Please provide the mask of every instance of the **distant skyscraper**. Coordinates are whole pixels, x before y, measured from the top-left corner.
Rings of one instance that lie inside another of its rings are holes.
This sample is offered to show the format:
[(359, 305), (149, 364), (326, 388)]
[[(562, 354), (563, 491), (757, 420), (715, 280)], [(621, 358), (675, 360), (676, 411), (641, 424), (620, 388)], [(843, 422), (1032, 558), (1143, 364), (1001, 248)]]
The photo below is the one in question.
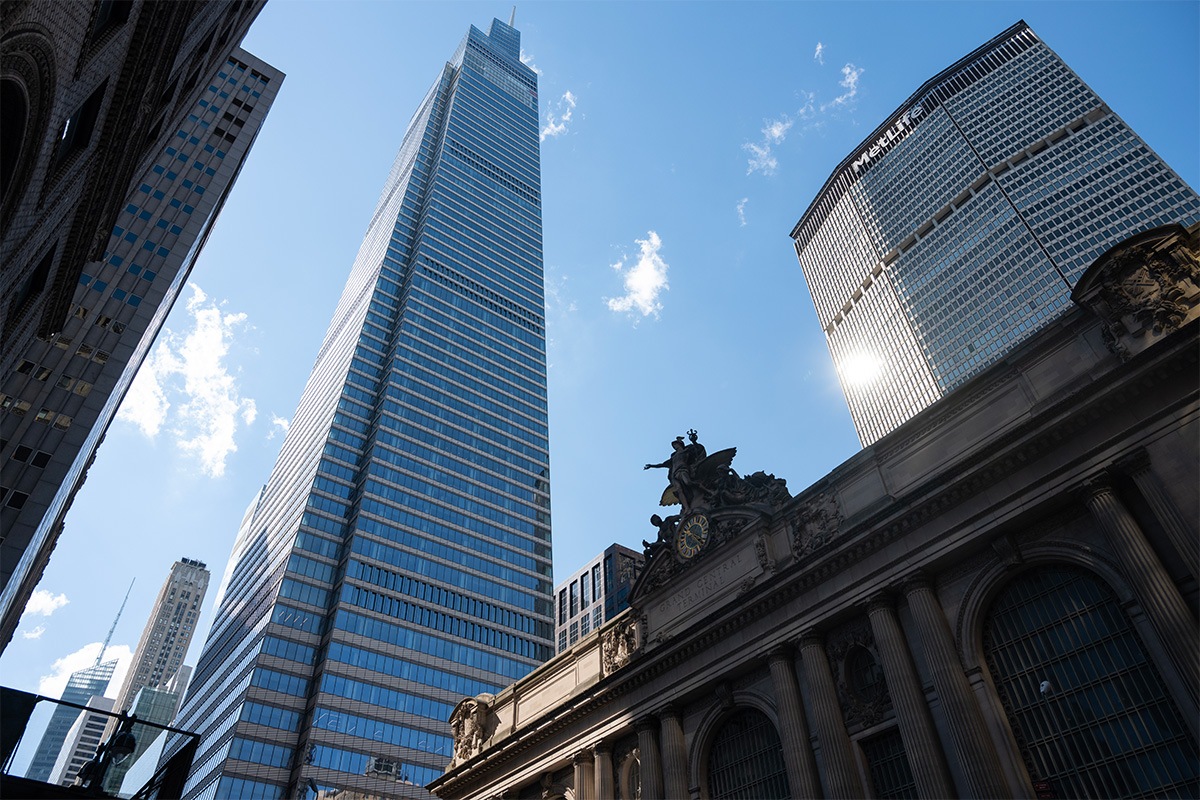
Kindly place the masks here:
[(552, 602), (542, 244), (536, 74), (520, 61), (520, 33), (496, 19), (487, 34), (473, 27), (435, 81), (411, 120), (273, 471), (240, 529), (217, 615), (176, 726), (203, 735), (184, 796), (280, 798), (345, 790), (379, 798), (425, 796), (420, 786), (441, 774), (453, 754), (447, 717), (462, 696), (498, 691), (552, 655)]
[(644, 563), (644, 554), (614, 543), (557, 587), (556, 652), (560, 653), (628, 607), (628, 596), (638, 572)]
[[(65, 738), (53, 768), (48, 782), (60, 785), (71, 785), (82, 766), (94, 757), (104, 734), (109, 717), (94, 711), (80, 712)], [(114, 699), (102, 696), (93, 696), (85, 703), (91, 708), (109, 712), (113, 709)]]
[(61, 531), (64, 517), (128, 388), (160, 330), (218, 216), (282, 82), (283, 74), (246, 52), (236, 49), (212, 71), (184, 78), (202, 85), (181, 121), (162, 134), (157, 153), (136, 177), (115, 217), (105, 248), (75, 276), (68, 316), (56, 334), (28, 341), (10, 371), (0, 375), (0, 519), (5, 537), (0, 545), (0, 575), (4, 582), (0, 602), (0, 649), (9, 641), (28, 598), (41, 577)]
[[(165, 724), (169, 723), (176, 709), (178, 696), (166, 688), (184, 668), (183, 662), (191, 643), (211, 575), (204, 563), (184, 557), (172, 565), (170, 574), (160, 589), (138, 643), (126, 679), (117, 696), (114, 711), (136, 713), (139, 719)], [(125, 771), (119, 764), (111, 768), (104, 785), (113, 793), (119, 788)], [(139, 747), (149, 743), (150, 729), (135, 727), (133, 732), (139, 741)], [(143, 708), (135, 708), (135, 701), (144, 689), (161, 691), (148, 693), (142, 699)], [(115, 733), (118, 724), (115, 719), (109, 722), (106, 737)], [(164, 695), (170, 693), (171, 708), (163, 711)], [(125, 763), (126, 768), (132, 762), (132, 758)]]
[[(72, 727), (81, 714), (87, 713), (68, 706), (56, 705), (26, 773), (27, 778), (48, 783), (61, 750)], [(96, 664), (72, 674), (60, 699), (71, 703), (86, 704), (95, 695), (104, 695), (118, 662), (116, 659), (101, 663), (98, 657)]]
[(1200, 198), (1055, 54), (1022, 21), (927, 81), (837, 167), (791, 234), (855, 424), (864, 445), (872, 443), (992, 363), (1069, 307), (1069, 292), (1084, 271), (1101, 253), (1134, 233), (1168, 223), (1200, 220)]

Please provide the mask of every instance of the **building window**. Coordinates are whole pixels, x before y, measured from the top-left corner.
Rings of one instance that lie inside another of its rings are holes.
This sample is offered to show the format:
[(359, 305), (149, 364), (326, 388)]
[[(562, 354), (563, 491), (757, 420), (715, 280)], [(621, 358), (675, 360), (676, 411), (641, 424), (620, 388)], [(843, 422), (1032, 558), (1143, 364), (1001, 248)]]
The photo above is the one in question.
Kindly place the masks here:
[(1195, 756), (1198, 747), (1114, 593), (1095, 576), (1079, 568), (1059, 566), (1038, 568), (1017, 578), (997, 596), (984, 623), (984, 654), (1032, 779), (1047, 782), (1057, 797), (1131, 797), (1200, 796), (1200, 771)]
[(770, 720), (760, 711), (748, 708), (737, 711), (721, 725), (714, 738), (708, 755), (709, 795), (715, 800), (723, 800), (737, 798), (758, 798), (762, 800), (783, 800), (792, 796), (789, 788), (779, 735)]
[(55, 167), (61, 165), (74, 154), (83, 150), (89, 145), (103, 100), (107, 82), (106, 81), (63, 123), (55, 153)]
[(601, 569), (600, 564), (597, 564), (592, 567), (592, 574), (593, 600), (598, 603), (601, 600), (602, 596)]
[(558, 606), (558, 610), (559, 624), (562, 625), (566, 624), (568, 618), (567, 611), (567, 589), (563, 589), (559, 591)]
[(586, 572), (580, 577), (580, 587), (581, 608), (585, 609), (589, 606), (591, 598), (590, 577), (590, 573)]
[(917, 789), (898, 729), (894, 728), (889, 731), (861, 742), (863, 753), (867, 761), (874, 790), (874, 796), (882, 800), (898, 800), (918, 797)]
[(573, 581), (570, 585), (570, 601), (569, 614), (571, 618), (575, 617), (578, 613), (579, 609), (579, 585), (578, 581)]

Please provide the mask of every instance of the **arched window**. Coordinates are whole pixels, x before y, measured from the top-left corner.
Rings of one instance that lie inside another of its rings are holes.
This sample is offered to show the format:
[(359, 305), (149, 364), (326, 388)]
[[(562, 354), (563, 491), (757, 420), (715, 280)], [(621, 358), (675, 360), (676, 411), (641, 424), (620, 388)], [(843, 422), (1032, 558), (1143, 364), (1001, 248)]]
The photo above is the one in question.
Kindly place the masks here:
[(1063, 798), (1200, 797), (1196, 745), (1156, 669), (1113, 592), (1093, 575), (1079, 568), (1056, 566), (1037, 568), (1013, 580), (994, 601), (983, 626), (984, 653), (1029, 772), (1035, 781), (1048, 781), (1055, 796)]
[(759, 710), (742, 708), (722, 723), (709, 749), (708, 764), (709, 795), (715, 800), (732, 800), (736, 798), (759, 800), (781, 800), (791, 797), (786, 775), (779, 735), (770, 720)]

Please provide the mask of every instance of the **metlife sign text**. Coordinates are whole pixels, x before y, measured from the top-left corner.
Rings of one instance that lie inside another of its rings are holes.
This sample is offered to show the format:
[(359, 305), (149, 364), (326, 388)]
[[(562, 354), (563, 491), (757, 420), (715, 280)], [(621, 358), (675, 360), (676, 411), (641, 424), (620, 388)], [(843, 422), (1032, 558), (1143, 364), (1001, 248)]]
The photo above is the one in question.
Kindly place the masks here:
[(862, 151), (854, 160), (851, 165), (852, 171), (857, 174), (870, 165), (873, 160), (888, 150), (908, 135), (919, 123), (926, 114), (925, 105), (918, 104), (909, 109), (882, 135), (873, 143)]

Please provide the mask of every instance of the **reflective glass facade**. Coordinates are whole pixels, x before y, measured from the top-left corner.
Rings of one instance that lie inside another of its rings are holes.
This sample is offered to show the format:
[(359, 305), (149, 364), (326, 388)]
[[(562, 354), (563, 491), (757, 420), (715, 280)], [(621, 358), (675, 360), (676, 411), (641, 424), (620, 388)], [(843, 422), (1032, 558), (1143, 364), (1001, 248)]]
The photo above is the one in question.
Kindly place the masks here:
[[(34, 754), (25, 776), (32, 780), (48, 782), (69, 732), (76, 721), (83, 712), (78, 709), (62, 705), (56, 705), (46, 729)], [(92, 666), (74, 673), (70, 677), (60, 699), (71, 703), (85, 704), (94, 696), (103, 696), (118, 663), (116, 659), (102, 663), (98, 662)]]
[(411, 119), (272, 474), (243, 521), (219, 596), (218, 612), (177, 724), (203, 737), (184, 795), (188, 798), (329, 796), (344, 789), (372, 797), (427, 797), (422, 786), (442, 773), (452, 755), (448, 715), (462, 696), (496, 692), (552, 656), (552, 602), (542, 244), (536, 75), (519, 61), (519, 32), (496, 19), (486, 34), (473, 26)]
[(1200, 219), (1200, 198), (1022, 22), (1017, 24), (927, 82), (837, 168), (791, 234), (861, 441), (870, 444), (976, 374), (1067, 308), (1071, 288), (1090, 264), (1114, 244), (1140, 231), (1177, 221), (1187, 225)]

